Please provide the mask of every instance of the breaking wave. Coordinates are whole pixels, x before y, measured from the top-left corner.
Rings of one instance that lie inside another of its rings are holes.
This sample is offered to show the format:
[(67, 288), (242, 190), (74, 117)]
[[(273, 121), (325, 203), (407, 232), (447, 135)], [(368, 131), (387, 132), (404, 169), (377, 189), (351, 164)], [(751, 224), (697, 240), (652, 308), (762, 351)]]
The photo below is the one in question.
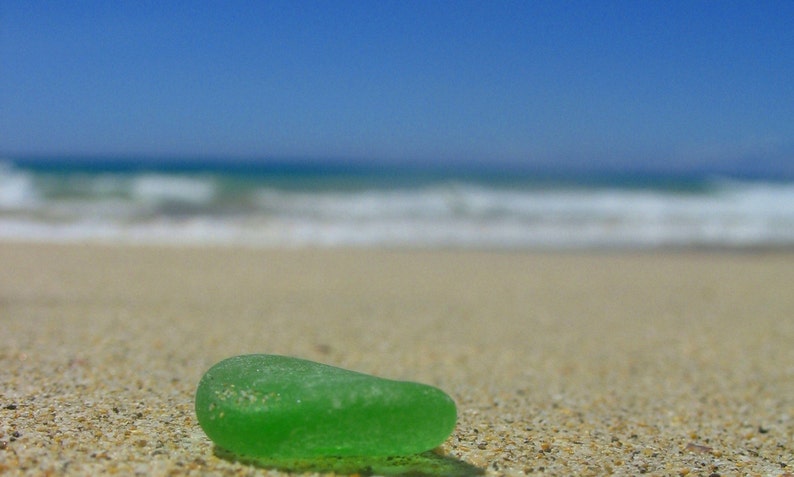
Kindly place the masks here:
[(344, 187), (313, 178), (310, 185), (283, 187), (268, 178), (232, 176), (220, 172), (208, 173), (136, 172), (104, 173), (34, 171), (5, 164), (0, 166), (0, 239), (48, 241), (96, 241), (128, 243), (209, 244), (266, 246), (379, 247), (452, 247), (554, 249), (682, 247), (693, 246), (736, 247), (794, 246), (794, 183), (710, 180), (701, 187), (629, 187), (621, 183), (590, 185), (552, 185), (533, 182), (509, 184), (442, 179), (411, 186), (410, 181), (384, 187), (383, 181)]

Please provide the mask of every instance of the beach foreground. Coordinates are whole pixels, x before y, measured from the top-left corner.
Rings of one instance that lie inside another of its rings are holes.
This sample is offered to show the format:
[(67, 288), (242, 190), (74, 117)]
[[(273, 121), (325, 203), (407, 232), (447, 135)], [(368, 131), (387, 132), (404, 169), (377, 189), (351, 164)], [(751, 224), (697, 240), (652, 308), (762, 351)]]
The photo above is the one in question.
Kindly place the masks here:
[(734, 254), (719, 252), (549, 254), (478, 252), (339, 250), (254, 250), (250, 249), (8, 244), (0, 246), (0, 473), (39, 475), (253, 475), (284, 472), (399, 473), (393, 462), (242, 462), (214, 447), (198, 426), (193, 409), (194, 391), (203, 372), (222, 358), (245, 353), (269, 353), (296, 356), (389, 378), (418, 381), (441, 387), (457, 401), (458, 428), (442, 447), (405, 465), (415, 474), (674, 475), (794, 475), (794, 254), (785, 252)]

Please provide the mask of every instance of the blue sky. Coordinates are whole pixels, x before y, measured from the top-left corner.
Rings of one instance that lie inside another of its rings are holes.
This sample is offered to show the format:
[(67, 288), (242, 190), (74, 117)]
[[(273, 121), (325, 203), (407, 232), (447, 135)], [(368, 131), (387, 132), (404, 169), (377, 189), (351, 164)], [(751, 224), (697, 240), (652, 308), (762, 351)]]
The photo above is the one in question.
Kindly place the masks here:
[(293, 158), (344, 158), (383, 162), (441, 162), (500, 163), (532, 166), (550, 164), (680, 168), (794, 167), (794, 2), (599, 1), (336, 1), (304, 2), (20, 1), (0, 0), (0, 152), (4, 155), (118, 155)]

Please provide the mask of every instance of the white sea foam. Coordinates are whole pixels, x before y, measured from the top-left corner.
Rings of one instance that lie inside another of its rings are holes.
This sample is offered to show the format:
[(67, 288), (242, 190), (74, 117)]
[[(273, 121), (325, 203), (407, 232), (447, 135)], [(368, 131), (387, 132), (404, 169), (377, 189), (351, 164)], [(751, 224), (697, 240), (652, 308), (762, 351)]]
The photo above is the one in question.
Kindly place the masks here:
[(175, 177), (162, 174), (147, 174), (134, 178), (132, 185), (132, 193), (136, 199), (146, 202), (160, 203), (165, 202), (177, 202), (200, 205), (210, 203), (215, 196), (216, 190), (214, 182), (209, 179), (205, 179), (182, 177)]
[(281, 188), (252, 180), (242, 185), (215, 175), (137, 174), (95, 174), (56, 181), (4, 165), (0, 170), (0, 239), (55, 241), (95, 241), (129, 243), (212, 244), (241, 244), (257, 246), (343, 246), (534, 248), (588, 248), (682, 246), (794, 246), (794, 183), (716, 182), (711, 187), (688, 190), (610, 186), (563, 187), (439, 182), (420, 187)]
[(33, 182), (32, 178), (30, 174), (16, 169), (7, 164), (0, 162), (0, 210), (26, 208), (34, 205), (38, 198)]
[(782, 245), (794, 241), (794, 185), (754, 185), (745, 187), (725, 187), (708, 194), (681, 194), (669, 192), (615, 189), (555, 190), (505, 190), (462, 186), (432, 188), (420, 191), (367, 192), (342, 194), (290, 194), (270, 192), (259, 198), (266, 207), (279, 212), (272, 221), (288, 219), (291, 224), (300, 223), (302, 227), (284, 226), (286, 230), (301, 230), (294, 238), (297, 242), (332, 244), (445, 245), (471, 246), (548, 247), (699, 245)]

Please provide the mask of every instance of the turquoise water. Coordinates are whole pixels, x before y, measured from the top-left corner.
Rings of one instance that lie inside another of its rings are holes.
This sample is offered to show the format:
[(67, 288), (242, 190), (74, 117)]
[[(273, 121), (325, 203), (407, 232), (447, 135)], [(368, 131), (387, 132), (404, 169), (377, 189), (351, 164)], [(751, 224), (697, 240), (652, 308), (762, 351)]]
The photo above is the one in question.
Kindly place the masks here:
[(477, 168), (329, 166), (321, 164), (200, 162), (92, 161), (5, 161), (0, 161), (0, 239), (55, 241), (92, 241), (134, 243), (217, 244), (263, 246), (448, 247), (548, 249), (688, 247), (761, 247), (794, 245), (794, 182), (762, 177), (731, 177), (702, 174), (677, 175), (538, 171)]

